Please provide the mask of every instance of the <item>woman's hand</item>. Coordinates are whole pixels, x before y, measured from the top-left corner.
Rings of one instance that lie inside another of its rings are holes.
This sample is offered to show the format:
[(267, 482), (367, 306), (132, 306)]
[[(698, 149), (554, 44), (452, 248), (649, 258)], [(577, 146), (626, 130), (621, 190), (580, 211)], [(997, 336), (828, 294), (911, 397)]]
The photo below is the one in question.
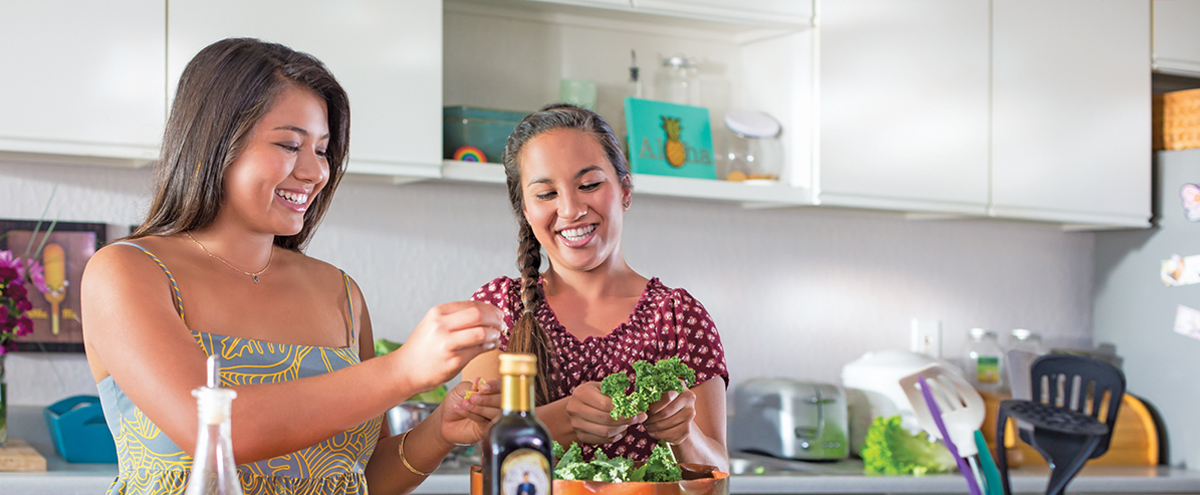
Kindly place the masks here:
[(642, 425), (651, 437), (675, 445), (682, 443), (692, 432), (693, 420), (696, 416), (695, 404), (697, 395), (690, 390), (686, 390), (682, 393), (669, 391), (658, 401), (649, 406), (646, 420)]
[(587, 382), (576, 387), (571, 396), (567, 398), (566, 411), (571, 426), (580, 442), (595, 445), (612, 443), (621, 439), (629, 426), (645, 421), (648, 416), (644, 413), (622, 420), (614, 420), (610, 414), (614, 407), (611, 398), (601, 393), (600, 382)]
[(413, 394), (430, 390), (453, 379), (471, 359), (483, 352), (496, 348), (503, 324), (503, 313), (497, 308), (487, 303), (472, 301), (464, 301), (440, 305), (430, 309), (403, 346), (395, 352), (383, 356), (396, 360), (398, 370), (416, 389)]
[(465, 381), (460, 383), (448, 392), (440, 408), (444, 410), (440, 417), (440, 433), (446, 441), (460, 445), (469, 445), (479, 442), (486, 434), (492, 421), (500, 415), (499, 402), (500, 386), (479, 379), (474, 383)]

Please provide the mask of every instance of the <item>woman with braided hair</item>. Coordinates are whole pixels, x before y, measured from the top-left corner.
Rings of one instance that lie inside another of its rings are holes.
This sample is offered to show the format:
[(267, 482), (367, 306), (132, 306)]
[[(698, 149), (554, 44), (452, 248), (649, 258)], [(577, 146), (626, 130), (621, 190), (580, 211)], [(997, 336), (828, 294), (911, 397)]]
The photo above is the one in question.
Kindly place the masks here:
[[(464, 379), (497, 379), (499, 351), (532, 353), (538, 357), (537, 414), (560, 444), (580, 443), (587, 458), (599, 447), (609, 455), (644, 461), (659, 440), (669, 443), (679, 461), (727, 467), (725, 395), (728, 379), (722, 347), (715, 325), (701, 304), (682, 289), (671, 289), (655, 278), (647, 279), (630, 268), (621, 251), (622, 216), (632, 203), (632, 183), (626, 160), (609, 125), (596, 113), (566, 104), (553, 104), (524, 118), (509, 137), (503, 158), (510, 202), (519, 224), (518, 279), (500, 277), (483, 286), (471, 299), (499, 306), (511, 331), (500, 334), (501, 349), (479, 355), (464, 370)], [(696, 371), (696, 385), (682, 393), (670, 392), (643, 413), (620, 421), (611, 417), (613, 402), (600, 391), (599, 382), (609, 374), (623, 371), (633, 376), (632, 363), (639, 360), (653, 362), (675, 356)], [(549, 260), (548, 268), (541, 272), (543, 248)]]

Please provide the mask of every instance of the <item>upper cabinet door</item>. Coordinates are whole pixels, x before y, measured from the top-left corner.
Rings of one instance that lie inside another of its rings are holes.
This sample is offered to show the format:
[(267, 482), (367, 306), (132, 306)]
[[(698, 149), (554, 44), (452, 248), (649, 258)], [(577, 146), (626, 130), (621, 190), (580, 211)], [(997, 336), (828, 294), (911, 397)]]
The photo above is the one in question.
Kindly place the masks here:
[(0, 86), (0, 94), (5, 95), (0, 106), (0, 151), (131, 159), (144, 163), (156, 158), (165, 120), (165, 2), (159, 0), (97, 1), (42, 0), (5, 2), (0, 12)]
[(822, 3), (817, 22), (820, 35), (820, 200), (823, 204), (971, 214), (984, 214), (988, 197), (988, 155), (989, 1), (983, 0), (836, 0)]
[(169, 0), (167, 69), (169, 90), (173, 97), (180, 75), (193, 56), (210, 43), (228, 37), (254, 37), (283, 44), (313, 55), (326, 64), (349, 95), (352, 116), (349, 167), (350, 172), (422, 176), (437, 176), (441, 162), (442, 48), (442, 2), (427, 0), (349, 0), (334, 2), (315, 0)]
[(685, 17), (719, 18), (776, 24), (808, 25), (812, 23), (813, 5), (812, 0), (631, 0), (636, 8), (654, 13), (660, 13)]
[(993, 212), (996, 216), (1146, 227), (1150, 212), (1151, 113), (1150, 108), (1150, 3), (1141, 0), (994, 0), (993, 109)]
[(1153, 0), (1153, 57), (1154, 69), (1159, 72), (1196, 77), (1200, 77), (1200, 1), (1192, 0)]

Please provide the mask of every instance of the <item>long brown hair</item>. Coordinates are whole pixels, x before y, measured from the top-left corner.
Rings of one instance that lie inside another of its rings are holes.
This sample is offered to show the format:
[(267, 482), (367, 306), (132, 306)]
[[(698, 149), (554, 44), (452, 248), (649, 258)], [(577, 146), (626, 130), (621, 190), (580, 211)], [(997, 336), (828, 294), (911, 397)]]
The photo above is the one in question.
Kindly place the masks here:
[(503, 159), (509, 198), (519, 226), (518, 266), (521, 271), (521, 298), (524, 311), (509, 334), (508, 351), (536, 355), (539, 368), (535, 387), (537, 404), (547, 404), (556, 399), (548, 382), (556, 370), (553, 345), (545, 331), (537, 321), (535, 316), (545, 304), (545, 295), (539, 282), (542, 261), (541, 246), (524, 214), (524, 203), (520, 164), (523, 147), (532, 139), (546, 132), (559, 129), (574, 129), (594, 137), (602, 147), (607, 158), (615, 170), (622, 187), (631, 188), (630, 174), (625, 157), (610, 126), (597, 113), (568, 104), (551, 104), (524, 118), (509, 137), (505, 149)]
[(274, 245), (299, 252), (306, 246), (326, 211), (343, 174), (349, 139), (349, 101), (345, 92), (325, 65), (314, 57), (279, 44), (248, 38), (229, 38), (214, 43), (201, 50), (189, 63), (182, 74), (165, 131), (159, 160), (156, 167), (156, 193), (146, 218), (131, 235), (131, 239), (155, 235), (169, 235), (205, 228), (215, 220), (224, 198), (223, 179), (227, 167), (235, 161), (257, 122), (267, 113), (282, 90), (290, 86), (309, 89), (325, 100), (330, 136), (325, 154), (330, 168), (328, 182), (306, 212), (301, 232), (288, 236), (275, 236)]

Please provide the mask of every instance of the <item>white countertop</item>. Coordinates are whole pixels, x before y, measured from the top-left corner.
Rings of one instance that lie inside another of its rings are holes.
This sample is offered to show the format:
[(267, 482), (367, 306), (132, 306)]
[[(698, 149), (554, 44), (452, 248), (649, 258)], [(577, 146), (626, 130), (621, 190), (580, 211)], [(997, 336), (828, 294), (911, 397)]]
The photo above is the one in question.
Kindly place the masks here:
[[(117, 464), (71, 464), (56, 455), (47, 435), (40, 407), (14, 406), (10, 408), (9, 437), (25, 439), (47, 459), (47, 471), (34, 473), (18, 472), (0, 472), (0, 495), (92, 495), (104, 493), (117, 475)], [(834, 493), (859, 494), (888, 493), (961, 494), (967, 492), (965, 481), (958, 475), (941, 475), (921, 477), (878, 477), (855, 474), (828, 474), (736, 475), (731, 478), (731, 494), (781, 494)], [(1200, 471), (1160, 467), (1089, 467), (1069, 485), (1070, 493), (1187, 493), (1200, 494)], [(466, 469), (458, 468), (448, 472), (438, 471), (415, 490), (416, 494), (465, 494), (470, 490)], [(1044, 493), (1048, 475), (1045, 469), (1026, 468), (1012, 471), (1012, 485), (1015, 493)]]

